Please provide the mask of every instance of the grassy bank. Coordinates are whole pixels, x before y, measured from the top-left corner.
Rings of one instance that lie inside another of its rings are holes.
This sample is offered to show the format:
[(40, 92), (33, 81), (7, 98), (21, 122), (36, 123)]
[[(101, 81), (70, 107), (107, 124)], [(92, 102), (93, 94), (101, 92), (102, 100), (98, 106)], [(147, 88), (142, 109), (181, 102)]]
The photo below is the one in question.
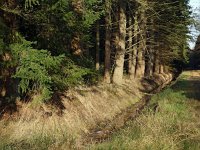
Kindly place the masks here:
[[(142, 94), (137, 86), (141, 83), (137, 82), (124, 84), (123, 86), (119, 87), (111, 85), (102, 85), (90, 87), (78, 87), (75, 89), (70, 89), (59, 98), (61, 98), (60, 103), (58, 103), (59, 107), (62, 107), (62, 110), (55, 108), (57, 106), (47, 105), (43, 105), (39, 107), (35, 108), (31, 103), (20, 104), (20, 106), (17, 114), (13, 114), (13, 116), (9, 116), (5, 119), (0, 120), (0, 150), (10, 150), (14, 149), (19, 150), (36, 149), (34, 150), (53, 149), (64, 149), (62, 150), (71, 149), (75, 149), (80, 146), (80, 142), (82, 135), (86, 134), (92, 129), (101, 126), (101, 122), (112, 120), (116, 115), (120, 113), (128, 107), (134, 104), (141, 98)], [(55, 99), (57, 103), (60, 99)], [(58, 112), (57, 113), (58, 109), (62, 113)]]
[[(53, 111), (52, 116), (46, 116), (42, 110), (32, 108), (26, 104), (22, 105), (18, 115), (15, 116), (15, 118), (6, 120), (5, 119), (0, 121), (0, 150), (25, 150), (29, 149), (34, 150), (56, 150), (79, 149), (151, 149), (193, 149), (199, 149), (199, 137), (200, 133), (197, 113), (197, 109), (194, 109), (199, 103), (197, 99), (199, 94), (193, 92), (199, 87), (188, 84), (188, 74), (185, 74), (174, 87), (170, 88), (159, 94), (153, 97), (150, 107), (151, 109), (147, 108), (139, 118), (135, 121), (130, 121), (125, 128), (114, 134), (109, 141), (99, 144), (85, 145), (83, 146), (81, 142), (81, 136), (87, 134), (91, 128), (101, 126), (102, 121), (111, 120), (120, 112), (138, 101), (138, 97), (141, 97), (141, 93), (139, 93), (139, 87), (129, 85), (137, 85), (137, 83), (126, 85), (122, 87), (104, 86), (85, 88), (77, 90), (68, 91), (62, 99), (62, 103), (64, 107), (62, 116), (59, 116)], [(43, 105), (43, 109), (48, 113), (48, 107)], [(192, 95), (196, 95), (192, 101), (187, 101), (191, 99)], [(190, 92), (190, 97), (188, 96), (188, 92)], [(52, 108), (49, 110), (54, 111)]]
[[(200, 106), (200, 102), (198, 98), (200, 84), (193, 81), (200, 81), (199, 74), (185, 72), (174, 86), (165, 90), (161, 93), (153, 97), (152, 102), (151, 100), (150, 108), (146, 108), (142, 115), (134, 121), (130, 121), (126, 127), (113, 135), (108, 141), (103, 143), (99, 144), (90, 145), (88, 149), (115, 149), (134, 150), (132, 149), (141, 150), (159, 150), (163, 149), (170, 150), (177, 150), (181, 149), (188, 150), (200, 150), (200, 124), (199, 120)], [(194, 87), (193, 82), (196, 83)]]

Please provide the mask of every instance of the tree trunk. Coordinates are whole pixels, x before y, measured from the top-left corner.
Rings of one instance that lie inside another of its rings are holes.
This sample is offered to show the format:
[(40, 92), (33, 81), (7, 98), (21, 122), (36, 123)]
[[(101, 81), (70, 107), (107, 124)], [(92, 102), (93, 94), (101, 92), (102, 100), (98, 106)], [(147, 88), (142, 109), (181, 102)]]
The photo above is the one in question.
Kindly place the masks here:
[(169, 70), (167, 66), (165, 64), (163, 67), (163, 72), (166, 74), (170, 73), (169, 72)]
[(159, 68), (159, 73), (162, 74), (164, 73), (164, 69), (163, 65), (160, 65)]
[(98, 71), (100, 67), (99, 57), (99, 53), (101, 52), (99, 52), (100, 44), (100, 30), (99, 21), (97, 21), (96, 28), (96, 70)]
[(153, 54), (154, 48), (154, 34), (153, 23), (153, 19), (151, 19), (147, 22), (151, 23), (148, 25), (149, 30), (148, 28), (148, 35), (147, 33), (148, 38), (147, 42), (148, 40), (148, 42), (146, 54), (146, 58), (145, 71), (145, 77), (149, 77), (152, 76), (153, 71), (153, 67), (154, 53)]
[(146, 47), (146, 28), (145, 30), (146, 22), (146, 18), (144, 8), (140, 8), (142, 9), (140, 13), (139, 24), (140, 24), (139, 33), (139, 45), (137, 55), (138, 56), (137, 59), (137, 65), (136, 74), (136, 78), (142, 78), (144, 76), (145, 68), (145, 61), (144, 54)]
[[(17, 81), (14, 79), (12, 79), (12, 76), (15, 71), (14, 72), (14, 68), (10, 67), (6, 67), (4, 68), (0, 68), (0, 74), (2, 77), (1, 81), (0, 82), (1, 86), (0, 91), (0, 97), (7, 97), (16, 96), (18, 93), (17, 85)], [(5, 12), (3, 12), (0, 17), (4, 20), (6, 24), (10, 29), (9, 34), (5, 35), (5, 39), (3, 40), (7, 42), (6, 44), (10, 44), (15, 42), (18, 41), (18, 36), (17, 38), (16, 33), (19, 27), (18, 21), (16, 15), (11, 13)], [(17, 4), (16, 0), (8, 0), (2, 2), (2, 5), (7, 5), (10, 10), (14, 10), (17, 6)], [(6, 62), (10, 62), (12, 61), (12, 57), (10, 52), (5, 52), (2, 54), (2, 58), (0, 58), (0, 61)]]
[[(82, 42), (82, 33), (77, 31), (75, 31), (72, 36), (72, 38), (70, 44), (71, 44), (70, 47), (71, 45), (72, 54), (76, 56), (80, 56), (78, 57), (82, 56), (84, 52)], [(83, 19), (84, 7), (84, 1), (82, 0), (72, 0), (71, 2), (71, 6), (73, 10), (73, 12), (77, 15), (75, 16), (81, 20), (82, 17)], [(85, 50), (85, 54), (86, 53), (89, 51)]]
[(129, 55), (128, 72), (131, 80), (132, 78), (133, 80), (135, 73), (135, 67), (134, 63), (135, 59), (133, 45), (133, 23), (132, 16), (129, 12), (128, 25), (129, 25), (128, 36), (128, 49), (129, 53), (127, 54)]
[(122, 0), (120, 0), (119, 3), (119, 8), (120, 6), (119, 11), (119, 43), (118, 48), (116, 52), (116, 65), (114, 69), (113, 78), (113, 83), (120, 85), (122, 84), (123, 78), (124, 61), (125, 51), (125, 45), (126, 29), (126, 15), (125, 13), (126, 9), (126, 5), (124, 1)]
[(155, 42), (154, 51), (154, 56), (153, 69), (153, 73), (159, 74), (159, 69), (160, 71), (159, 67), (160, 69), (159, 65), (160, 67), (160, 57), (159, 53), (160, 47), (160, 43), (158, 37), (159, 39), (158, 34), (159, 34), (159, 30), (157, 31), (155, 27), (155, 23), (154, 25), (155, 30), (154, 35), (155, 39), (154, 37)]
[(158, 49), (155, 49), (154, 56), (154, 61), (153, 68), (153, 72), (159, 74), (159, 58)]
[(137, 53), (138, 43), (137, 45), (138, 41), (138, 18), (137, 14), (138, 16), (138, 11), (136, 11), (134, 21), (134, 30), (133, 41), (134, 39), (133, 44), (133, 55), (132, 60), (133, 58), (132, 62), (132, 66), (130, 75), (130, 79), (134, 79), (136, 74), (137, 57)]
[(81, 37), (80, 33), (76, 32), (75, 32), (71, 41), (71, 47), (73, 55), (80, 56), (84, 55), (83, 54), (83, 50), (81, 44)]
[(110, 0), (107, 0), (105, 1), (106, 5), (106, 14), (105, 21), (106, 31), (105, 35), (106, 33), (105, 38), (105, 61), (104, 76), (104, 82), (109, 83), (111, 82), (110, 72), (111, 64), (110, 66), (111, 62), (111, 57), (110, 59), (111, 55), (111, 16), (110, 12), (111, 8), (111, 4)]
[(72, 8), (75, 13), (82, 15), (84, 10), (84, 1), (82, 0), (72, 0), (71, 3)]

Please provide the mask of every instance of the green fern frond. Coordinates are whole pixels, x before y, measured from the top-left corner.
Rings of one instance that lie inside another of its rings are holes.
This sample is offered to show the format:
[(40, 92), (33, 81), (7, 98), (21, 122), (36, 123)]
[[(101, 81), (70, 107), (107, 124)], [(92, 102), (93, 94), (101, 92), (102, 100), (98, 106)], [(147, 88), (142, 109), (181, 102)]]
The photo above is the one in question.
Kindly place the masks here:
[(25, 0), (25, 9), (30, 8), (28, 7), (33, 7), (35, 5), (39, 5), (40, 4), (39, 0)]

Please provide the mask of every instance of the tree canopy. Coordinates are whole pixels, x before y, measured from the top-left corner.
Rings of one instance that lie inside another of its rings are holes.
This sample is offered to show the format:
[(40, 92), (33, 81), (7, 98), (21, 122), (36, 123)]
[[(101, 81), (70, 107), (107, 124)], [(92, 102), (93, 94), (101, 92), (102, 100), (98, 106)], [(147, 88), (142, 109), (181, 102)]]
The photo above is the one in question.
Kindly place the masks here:
[[(190, 8), (188, 4), (188, 0), (181, 0), (177, 1), (169, 0), (103, 0), (11, 0), (2, 0), (0, 3), (0, 60), (0, 89), (1, 97), (12, 97), (36, 94), (42, 94), (40, 102), (49, 100), (54, 92), (61, 91), (79, 84), (93, 84), (99, 82), (113, 83), (119, 85), (123, 84), (124, 75), (126, 74), (133, 80), (144, 78), (150, 78), (156, 74), (173, 72), (180, 69), (183, 63), (187, 62), (188, 36), (189, 31), (188, 27), (192, 21), (190, 14)], [(100, 76), (104, 76), (104, 81), (101, 80)]]

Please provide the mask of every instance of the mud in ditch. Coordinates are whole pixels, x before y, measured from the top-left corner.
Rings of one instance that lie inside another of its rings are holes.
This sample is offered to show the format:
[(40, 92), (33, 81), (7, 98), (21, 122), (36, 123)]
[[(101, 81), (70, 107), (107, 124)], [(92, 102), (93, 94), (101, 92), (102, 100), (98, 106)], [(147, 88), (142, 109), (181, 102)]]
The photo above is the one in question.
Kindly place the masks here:
[(162, 84), (159, 86), (154, 87), (154, 89), (153, 89), (143, 96), (143, 98), (136, 103), (129, 107), (121, 113), (116, 116), (113, 120), (102, 123), (99, 127), (96, 128), (91, 130), (89, 133), (84, 136), (83, 135), (82, 141), (83, 145), (91, 143), (100, 143), (105, 141), (109, 139), (112, 135), (112, 134), (116, 132), (122, 128), (126, 126), (126, 124), (128, 121), (136, 119), (140, 114), (145, 107), (148, 107), (148, 104), (154, 94), (156, 94), (160, 92), (167, 87), (171, 86), (172, 85), (176, 82), (176, 79), (174, 79), (174, 80), (167, 84)]

